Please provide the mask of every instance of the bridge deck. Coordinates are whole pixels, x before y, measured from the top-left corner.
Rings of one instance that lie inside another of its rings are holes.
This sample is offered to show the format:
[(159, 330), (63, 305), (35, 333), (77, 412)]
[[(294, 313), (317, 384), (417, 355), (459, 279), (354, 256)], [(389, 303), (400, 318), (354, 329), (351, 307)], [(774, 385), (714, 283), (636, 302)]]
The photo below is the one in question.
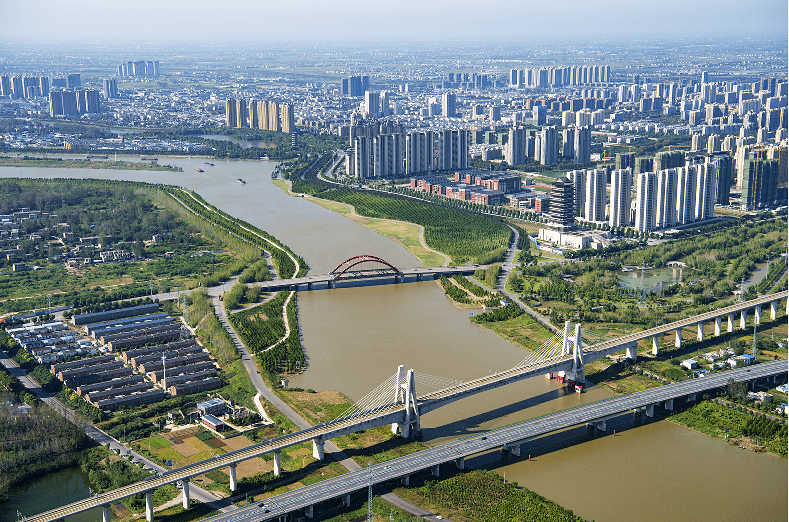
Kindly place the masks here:
[(495, 449), (554, 431), (619, 414), (648, 405), (725, 386), (730, 378), (737, 380), (766, 377), (787, 372), (786, 361), (781, 360), (757, 365), (752, 368), (724, 372), (707, 377), (673, 384), (597, 402), (541, 417), (446, 444), (327, 480), (267, 499), (257, 505), (207, 519), (211, 522), (249, 522), (269, 519), (328, 500), (366, 488), (370, 483), (374, 484), (391, 480), (460, 458)]

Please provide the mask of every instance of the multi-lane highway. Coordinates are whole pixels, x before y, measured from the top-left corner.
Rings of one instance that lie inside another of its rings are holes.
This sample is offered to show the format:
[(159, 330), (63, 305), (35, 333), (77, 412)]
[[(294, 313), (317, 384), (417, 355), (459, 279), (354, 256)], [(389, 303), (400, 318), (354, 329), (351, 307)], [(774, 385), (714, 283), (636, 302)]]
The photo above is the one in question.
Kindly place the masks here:
[(489, 432), (456, 441), (295, 490), (237, 510), (231, 514), (224, 514), (209, 518), (209, 522), (255, 522), (271, 519), (299, 509), (306, 509), (320, 502), (335, 499), (375, 484), (392, 480), (485, 451), (501, 448), (531, 438), (576, 425), (605, 418), (650, 405), (660, 404), (672, 399), (697, 394), (708, 390), (726, 386), (729, 379), (744, 380), (768, 377), (788, 372), (785, 359), (738, 370), (723, 372), (699, 379), (690, 380), (601, 401), (541, 417)]

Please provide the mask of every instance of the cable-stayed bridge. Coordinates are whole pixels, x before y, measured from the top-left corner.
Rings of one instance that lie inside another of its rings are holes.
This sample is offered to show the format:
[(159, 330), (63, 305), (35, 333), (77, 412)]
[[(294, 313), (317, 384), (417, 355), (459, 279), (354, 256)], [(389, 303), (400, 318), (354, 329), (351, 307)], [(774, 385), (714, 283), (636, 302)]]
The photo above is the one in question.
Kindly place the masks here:
[[(280, 452), (287, 447), (312, 442), (314, 458), (324, 460), (324, 441), (343, 435), (386, 425), (407, 438), (420, 427), (420, 416), (445, 405), (482, 392), (536, 376), (556, 373), (581, 392), (584, 382), (584, 364), (624, 349), (631, 358), (636, 359), (636, 341), (657, 336), (670, 332), (681, 332), (682, 328), (697, 325), (713, 319), (719, 324), (722, 316), (728, 316), (731, 325), (734, 313), (740, 313), (744, 328), (744, 318), (750, 308), (755, 311), (757, 323), (761, 318), (761, 306), (769, 305), (774, 319), (779, 301), (788, 297), (786, 291), (738, 304), (615, 339), (601, 341), (591, 332), (584, 336), (580, 325), (573, 326), (568, 322), (562, 332), (556, 334), (511, 369), (465, 382), (416, 373), (403, 367), (333, 421), (180, 468), (156, 477), (111, 491), (28, 518), (27, 521), (42, 522), (54, 521), (97, 507), (104, 507), (105, 522), (109, 521), (109, 505), (129, 496), (146, 493), (146, 520), (153, 520), (152, 491), (158, 487), (182, 480), (184, 507), (189, 505), (189, 478), (217, 469), (229, 468), (231, 492), (237, 490), (236, 467), (239, 462), (267, 454), (273, 454), (275, 475), (281, 474)], [(716, 388), (720, 379), (736, 378), (747, 381), (786, 373), (786, 362), (759, 364), (751, 370), (724, 372), (721, 377), (700, 379), (704, 383), (691, 388), (687, 383), (677, 383), (676, 396), (689, 395), (698, 387), (703, 390)], [(673, 399), (674, 395), (664, 399), (659, 391), (670, 388), (666, 386), (648, 391), (656, 393), (641, 396), (636, 407), (627, 401), (627, 408), (646, 407), (648, 412), (656, 404)], [(554, 422), (550, 426), (568, 426), (577, 419), (586, 422), (612, 415), (611, 410), (603, 409), (598, 417), (587, 418), (589, 414)]]

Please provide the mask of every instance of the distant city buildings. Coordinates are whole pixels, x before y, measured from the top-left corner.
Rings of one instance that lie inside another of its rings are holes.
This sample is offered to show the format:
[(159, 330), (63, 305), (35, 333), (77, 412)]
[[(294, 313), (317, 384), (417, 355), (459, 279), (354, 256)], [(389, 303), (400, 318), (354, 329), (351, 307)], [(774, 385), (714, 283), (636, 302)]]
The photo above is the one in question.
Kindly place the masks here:
[(159, 76), (159, 61), (128, 61), (117, 66), (117, 75), (120, 77), (155, 77)]

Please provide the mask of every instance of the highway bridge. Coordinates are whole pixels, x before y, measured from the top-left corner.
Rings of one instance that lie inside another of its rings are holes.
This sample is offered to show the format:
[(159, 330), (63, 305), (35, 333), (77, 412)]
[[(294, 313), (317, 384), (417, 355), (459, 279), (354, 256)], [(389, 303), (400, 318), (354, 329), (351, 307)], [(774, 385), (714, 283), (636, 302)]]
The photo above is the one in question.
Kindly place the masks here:
[(254, 284), (266, 292), (271, 291), (308, 289), (306, 290), (336, 288), (339, 283), (355, 280), (377, 279), (376, 284), (393, 284), (439, 278), (443, 276), (462, 275), (472, 275), (477, 270), (486, 268), (487, 266), (470, 265), (460, 266), (400, 269), (379, 257), (371, 255), (361, 255), (350, 258), (339, 265), (327, 275), (308, 276), (296, 278), (259, 282)]
[(431, 468), (433, 476), (439, 476), (439, 465), (452, 462), (460, 468), (464, 468), (464, 458), (495, 449), (509, 450), (513, 455), (520, 456), (520, 445), (529, 439), (579, 424), (590, 423), (605, 430), (605, 419), (630, 411), (644, 410), (648, 417), (653, 415), (655, 405), (661, 405), (669, 410), (673, 409), (675, 400), (682, 398), (693, 402), (703, 392), (725, 387), (730, 379), (738, 381), (773, 377), (787, 372), (786, 360), (781, 360), (673, 384), (597, 402), (548, 415), (456, 441), (330, 479), (264, 500), (253, 505), (207, 519), (210, 522), (256, 522), (281, 517), (297, 510), (304, 510), (308, 518), (313, 517), (314, 506), (320, 503), (340, 499), (346, 504), (350, 504), (350, 494), (375, 484), (400, 479), (407, 483), (409, 475)]
[[(394, 432), (398, 431), (406, 438), (420, 426), (420, 416), (440, 407), (475, 394), (535, 376), (557, 373), (564, 376), (581, 391), (584, 381), (584, 364), (614, 352), (624, 350), (635, 360), (637, 341), (738, 312), (745, 315), (749, 309), (759, 310), (768, 303), (775, 314), (778, 302), (788, 296), (785, 291), (736, 304), (711, 312), (612, 340), (591, 344), (583, 338), (580, 325), (566, 323), (564, 331), (558, 333), (513, 368), (467, 382), (453, 383), (439, 390), (417, 395), (417, 382), (420, 376), (412, 370), (405, 372), (402, 365), (395, 374), (336, 420), (275, 439), (180, 468), (160, 476), (98, 495), (27, 519), (36, 522), (48, 522), (97, 507), (105, 507), (105, 522), (109, 520), (109, 505), (129, 496), (146, 493), (146, 517), (150, 522), (153, 518), (152, 492), (155, 488), (182, 480), (184, 507), (189, 505), (189, 478), (217, 469), (229, 468), (231, 492), (237, 490), (236, 467), (238, 462), (271, 453), (273, 457), (275, 475), (281, 473), (280, 452), (287, 447), (312, 442), (314, 458), (323, 461), (325, 441), (343, 435), (390, 424)], [(723, 379), (738, 377), (749, 381), (762, 377), (766, 370), (771, 377), (787, 370), (785, 360), (779, 366), (771, 363), (757, 365), (751, 370), (724, 372), (720, 374)], [(642, 406), (659, 403), (664, 400), (658, 392), (668, 387), (649, 390), (658, 394), (645, 397), (658, 397), (653, 403), (645, 402)], [(712, 383), (718, 382), (706, 377), (702, 381)]]

